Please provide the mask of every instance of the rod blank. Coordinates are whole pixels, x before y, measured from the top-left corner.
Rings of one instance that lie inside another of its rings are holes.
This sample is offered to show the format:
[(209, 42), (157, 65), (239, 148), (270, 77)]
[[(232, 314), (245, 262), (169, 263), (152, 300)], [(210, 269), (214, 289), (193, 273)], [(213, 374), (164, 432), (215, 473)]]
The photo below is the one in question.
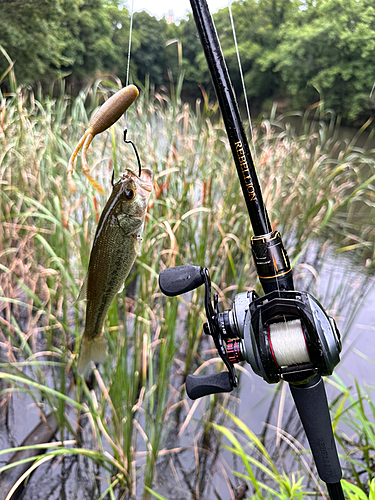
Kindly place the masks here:
[(212, 80), (219, 103), (231, 148), (254, 233), (257, 237), (272, 232), (267, 212), (264, 203), (249, 147), (240, 116), (238, 106), (214, 24), (206, 0), (190, 0), (195, 21), (211, 75)]

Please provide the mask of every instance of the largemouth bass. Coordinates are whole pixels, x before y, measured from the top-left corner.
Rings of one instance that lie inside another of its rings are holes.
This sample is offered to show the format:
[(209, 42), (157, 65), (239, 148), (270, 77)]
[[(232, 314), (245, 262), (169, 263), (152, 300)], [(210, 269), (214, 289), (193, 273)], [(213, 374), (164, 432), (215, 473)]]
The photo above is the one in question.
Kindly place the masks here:
[(136, 256), (140, 254), (145, 216), (149, 198), (153, 188), (152, 179), (152, 172), (148, 169), (142, 169), (140, 178), (128, 168), (120, 180), (116, 183), (100, 217), (91, 252), (87, 275), (81, 289), (78, 300), (87, 299), (85, 327), (81, 343), (77, 368), (78, 374), (82, 376), (86, 373), (91, 361), (102, 362), (107, 358), (107, 344), (103, 330), (104, 323), (109, 307), (116, 295), (121, 289), (134, 263)]

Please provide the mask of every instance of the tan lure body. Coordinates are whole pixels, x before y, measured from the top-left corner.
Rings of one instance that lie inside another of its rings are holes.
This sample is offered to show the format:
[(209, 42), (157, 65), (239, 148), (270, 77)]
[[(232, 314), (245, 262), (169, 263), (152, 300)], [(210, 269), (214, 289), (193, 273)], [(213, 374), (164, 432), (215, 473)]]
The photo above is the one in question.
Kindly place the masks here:
[(87, 129), (77, 144), (68, 162), (67, 175), (67, 179), (70, 191), (75, 191), (76, 189), (72, 176), (73, 170), (73, 164), (80, 150), (82, 149), (81, 164), (82, 162), (82, 170), (92, 185), (102, 194), (104, 193), (102, 186), (92, 177), (87, 163), (86, 156), (87, 151), (92, 141), (96, 135), (104, 131), (114, 124), (125, 112), (134, 101), (139, 94), (138, 90), (134, 85), (130, 85), (120, 90), (110, 97), (95, 113), (91, 119)]
[(101, 215), (96, 232), (90, 256), (88, 271), (78, 299), (87, 299), (85, 327), (80, 348), (77, 370), (79, 375), (84, 375), (89, 367), (91, 361), (103, 362), (107, 356), (107, 345), (103, 330), (104, 322), (109, 308), (117, 293), (121, 290), (138, 254), (140, 253), (144, 223), (149, 198), (153, 188), (152, 179), (152, 172), (148, 169), (143, 169), (140, 178), (130, 170), (126, 170), (122, 177), (115, 185)]

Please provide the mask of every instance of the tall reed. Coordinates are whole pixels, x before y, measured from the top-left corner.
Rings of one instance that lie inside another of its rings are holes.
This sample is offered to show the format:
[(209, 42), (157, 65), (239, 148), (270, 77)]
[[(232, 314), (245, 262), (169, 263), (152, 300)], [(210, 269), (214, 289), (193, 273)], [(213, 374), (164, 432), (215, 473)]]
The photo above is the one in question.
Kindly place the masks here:
[[(33, 416), (53, 412), (59, 422), (59, 443), (50, 443), (48, 452), (33, 467), (70, 458), (80, 465), (84, 459), (98, 465), (101, 479), (88, 478), (92, 498), (151, 498), (166, 465), (171, 468), (176, 488), (195, 498), (203, 498), (209, 488), (209, 471), (219, 466), (220, 434), (225, 428), (226, 413), (218, 408), (217, 400), (225, 407), (234, 400), (227, 396), (210, 397), (192, 404), (183, 393), (186, 375), (198, 369), (201, 374), (222, 369), (210, 340), (202, 336), (204, 320), (203, 291), (199, 289), (186, 296), (165, 300), (158, 287), (158, 274), (166, 267), (189, 263), (208, 267), (222, 308), (228, 308), (235, 293), (257, 285), (249, 245), (251, 231), (222, 122), (216, 118), (216, 106), (209, 103), (205, 94), (194, 110), (180, 99), (178, 84), (172, 97), (146, 88), (126, 116), (129, 137), (137, 146), (143, 165), (154, 170), (155, 190), (149, 207), (142, 251), (125, 288), (111, 307), (105, 329), (110, 353), (107, 363), (95, 370), (92, 386), (74, 375), (84, 315), (84, 304), (73, 305), (87, 268), (92, 240), (101, 208), (109, 194), (112, 168), (118, 176), (123, 168), (137, 168), (132, 148), (122, 142), (123, 121), (110, 132), (95, 138), (88, 159), (92, 172), (107, 191), (102, 197), (87, 184), (78, 164), (74, 175), (79, 191), (69, 194), (65, 174), (68, 158), (95, 108), (120, 85), (116, 79), (102, 78), (80, 92), (76, 99), (69, 96), (61, 80), (47, 94), (19, 88), (10, 68), (11, 93), (0, 95), (0, 218), (0, 323), (1, 384), (4, 415), (10, 415), (12, 406), (22, 412), (31, 403)], [(367, 253), (358, 246), (357, 257), (371, 266), (373, 258), (372, 180), (375, 173), (374, 156), (356, 148), (354, 143), (341, 144), (334, 138), (335, 122), (320, 121), (311, 130), (311, 110), (302, 116), (300, 133), (274, 111), (257, 128), (258, 171), (272, 222), (282, 230), (297, 271), (302, 273), (306, 248), (322, 238), (335, 248), (352, 248), (362, 241)], [(180, 462), (188, 448), (193, 473), (186, 473)], [(355, 224), (357, 213), (368, 210), (368, 224)], [(301, 484), (283, 476), (284, 484), (298, 492)], [(328, 230), (338, 226), (341, 237), (334, 241)], [(8, 453), (13, 447), (9, 436), (5, 438)], [(269, 486), (269, 498), (281, 498)], [(325, 115), (321, 102), (315, 112)]]

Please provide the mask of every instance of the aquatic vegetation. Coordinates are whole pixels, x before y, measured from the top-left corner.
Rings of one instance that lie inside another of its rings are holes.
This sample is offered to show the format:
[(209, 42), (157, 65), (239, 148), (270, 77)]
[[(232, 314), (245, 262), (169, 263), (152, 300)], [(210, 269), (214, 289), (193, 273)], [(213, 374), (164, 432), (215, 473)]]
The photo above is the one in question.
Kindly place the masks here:
[[(102, 98), (120, 88), (119, 82), (104, 77), (72, 98), (65, 90), (63, 81), (57, 82), (49, 95), (18, 88), (10, 70), (11, 93), (0, 96), (0, 358), (1, 417), (16, 428), (18, 412), (29, 412), (32, 422), (51, 411), (60, 426), (55, 442), (48, 445), (48, 451), (29, 461), (33, 471), (61, 463), (73, 478), (82, 475), (76, 494), (89, 491), (91, 498), (197, 498), (214, 498), (217, 477), (226, 486), (222, 498), (234, 497), (237, 481), (231, 467), (223, 466), (223, 453), (229, 453), (237, 465), (239, 457), (245, 468), (240, 479), (249, 486), (248, 498), (301, 498), (310, 491), (313, 499), (319, 495), (316, 485), (301, 482), (305, 464), (298, 460), (296, 470), (283, 470), (264, 444), (251, 432), (251, 454), (230, 427), (236, 402), (242, 393), (212, 397), (192, 403), (184, 394), (184, 379), (200, 365), (205, 371), (222, 369), (209, 341), (203, 335), (204, 312), (202, 290), (166, 302), (158, 287), (158, 273), (166, 267), (189, 263), (208, 266), (222, 307), (228, 308), (235, 293), (257, 285), (249, 244), (251, 230), (224, 129), (205, 93), (194, 107), (180, 101), (178, 85), (172, 96), (145, 88), (127, 114), (128, 134), (139, 150), (143, 166), (154, 171), (154, 186), (143, 236), (143, 250), (126, 282), (126, 288), (111, 305), (105, 327), (108, 343), (109, 358), (88, 384), (75, 375), (85, 308), (73, 305), (86, 271), (97, 220), (111, 189), (112, 169), (118, 179), (124, 168), (138, 169), (132, 149), (123, 142), (123, 122), (97, 137), (88, 160), (107, 195), (97, 194), (79, 168), (76, 176), (77, 192), (69, 193), (65, 173), (72, 147), (78, 140)], [(320, 103), (293, 126), (290, 117), (277, 116), (276, 108), (256, 126), (257, 166), (272, 225), (280, 227), (299, 280), (315, 272), (307, 249), (321, 247), (349, 253), (364, 270), (360, 282), (367, 285), (365, 272), (374, 262), (374, 152), (359, 148), (354, 141), (339, 140), (337, 119)], [(359, 412), (362, 396), (355, 399), (354, 393), (337, 383), (334, 410), (335, 431), (349, 457), (352, 449), (364, 454), (346, 462), (345, 473), (365, 490), (372, 471), (373, 442)], [(25, 436), (18, 432), (2, 435), (4, 463)], [(64, 486), (60, 476), (46, 483), (39, 477), (47, 499), (60, 494)], [(340, 427), (354, 413), (358, 436), (348, 441)], [(341, 314), (343, 301), (336, 299), (331, 307), (335, 315)], [(259, 451), (267, 462), (259, 461)], [(32, 496), (33, 480), (28, 486)]]

